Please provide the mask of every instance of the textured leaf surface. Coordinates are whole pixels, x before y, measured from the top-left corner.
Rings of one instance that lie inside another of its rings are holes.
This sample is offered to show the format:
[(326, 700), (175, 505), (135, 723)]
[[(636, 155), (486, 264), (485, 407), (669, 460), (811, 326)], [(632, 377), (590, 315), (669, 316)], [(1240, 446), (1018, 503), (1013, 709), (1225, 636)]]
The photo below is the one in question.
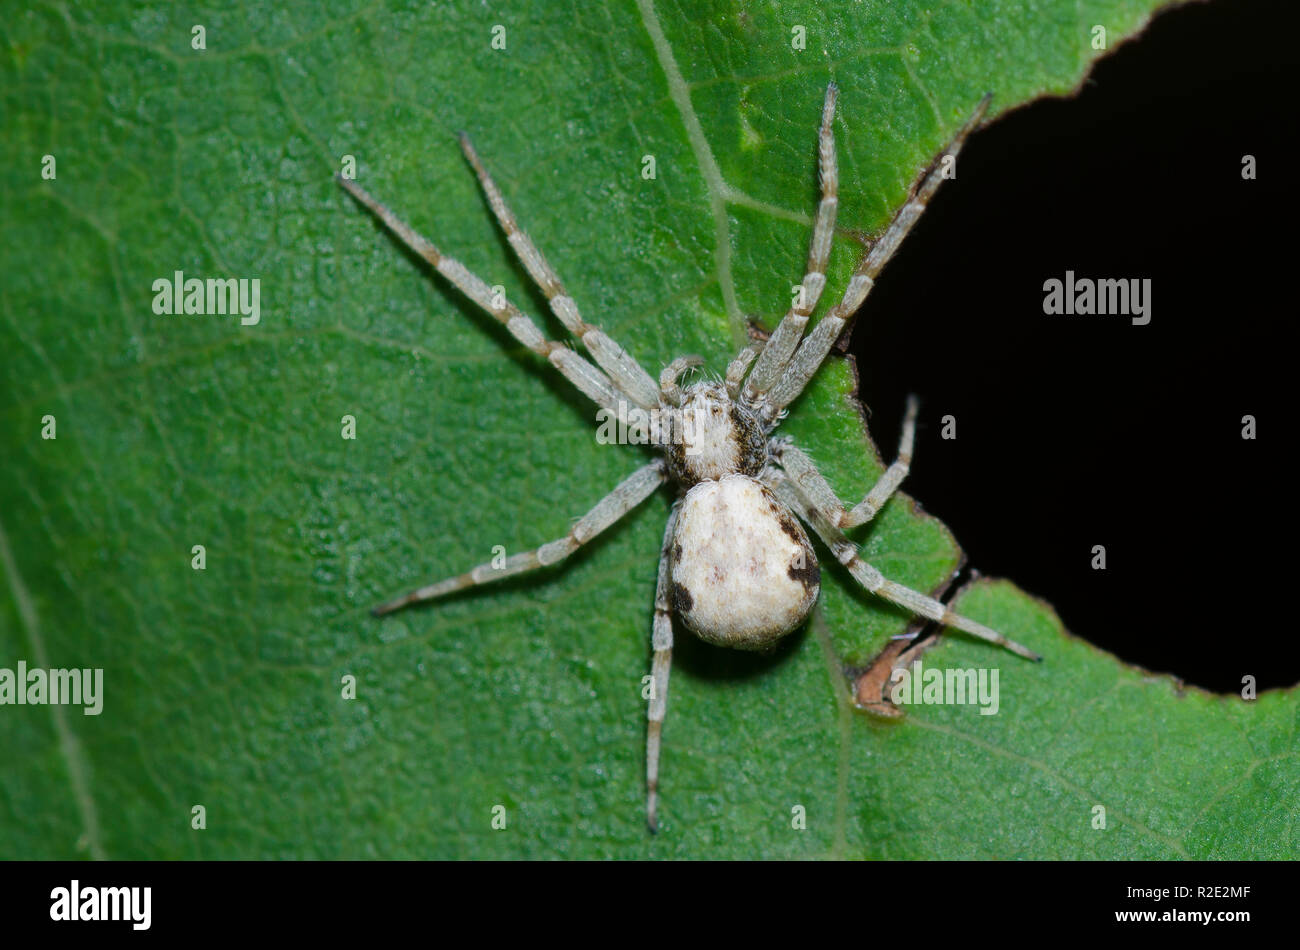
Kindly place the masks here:
[[(959, 607), (1044, 653), (1041, 666), (951, 636), (925, 663), (1001, 670), (1001, 710), (932, 705), (885, 723), (850, 707), (842, 667), (865, 662), (909, 622), (828, 569), (815, 621), (770, 658), (712, 650), (679, 633), (665, 741), (663, 831), (652, 840), (643, 822), (644, 676), (657, 552), (669, 498), (660, 495), (564, 566), (377, 622), (367, 608), (414, 585), (553, 538), (644, 459), (638, 448), (596, 445), (592, 409), (548, 368), (419, 266), (331, 183), (343, 155), (356, 155), (360, 180), (448, 251), (538, 315), (545, 310), (495, 228), (453, 138), (468, 129), (519, 216), (592, 318), (655, 371), (675, 355), (697, 351), (719, 372), (743, 337), (746, 314), (771, 323), (799, 278), (816, 194), (814, 130), (827, 79), (840, 82), (841, 225), (827, 298), (840, 290), (857, 254), (850, 232), (878, 232), (920, 171), (988, 88), (998, 110), (1078, 84), (1092, 59), (1090, 26), (1104, 23), (1112, 46), (1141, 27), (1153, 4), (1132, 2), (611, 5), (321, 4), (220, 7), (35, 5), (0, 24), (0, 125), (11, 167), (0, 183), (1, 283), (0, 666), (104, 667), (104, 714), (38, 706), (0, 706), (0, 857), (517, 857), (522, 856), (1229, 857), (1294, 855), (1298, 841), (1294, 693), (1268, 693), (1253, 704), (1177, 690), (1065, 636), (1051, 612), (1005, 583), (977, 584)], [(846, 499), (859, 499), (882, 469), (851, 401), (851, 373), (836, 363), (799, 402), (787, 425)], [(858, 540), (885, 574), (922, 589), (939, 589), (960, 561), (951, 536), (900, 496)], [(262, 320), (153, 314), (151, 283), (179, 269), (188, 276), (260, 277)], [(44, 154), (57, 156), (57, 179), (39, 178)], [(40, 439), (43, 415), (57, 417), (57, 440)], [(207, 830), (189, 828), (193, 805), (207, 808)], [(339, 698), (343, 676), (357, 677), (358, 699)], [(190, 569), (194, 544), (207, 547), (207, 570)], [(193, 25), (206, 27), (207, 50), (191, 49)], [(345, 414), (357, 418), (357, 439), (339, 437)], [(496, 804), (506, 806), (506, 831), (488, 825)], [(791, 830), (793, 806), (806, 808), (807, 830)], [(791, 49), (794, 27), (806, 27), (807, 49)]]

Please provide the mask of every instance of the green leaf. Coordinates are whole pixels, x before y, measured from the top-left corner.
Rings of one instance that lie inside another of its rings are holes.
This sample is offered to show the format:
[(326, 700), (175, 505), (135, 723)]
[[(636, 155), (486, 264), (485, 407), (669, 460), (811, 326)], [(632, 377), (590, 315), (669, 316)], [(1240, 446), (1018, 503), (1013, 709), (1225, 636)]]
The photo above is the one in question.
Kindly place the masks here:
[[(1154, 2), (706, 5), (641, 2), (488, 12), (481, 4), (156, 6), (38, 6), (0, 25), (0, 124), (12, 164), (0, 187), (6, 265), (1, 282), (0, 666), (104, 668), (103, 714), (85, 717), (77, 706), (0, 706), (0, 857), (1047, 857), (1292, 856), (1296, 848), (1295, 692), (1272, 692), (1251, 703), (1176, 689), (1066, 636), (1051, 611), (1004, 582), (976, 584), (958, 606), (1045, 655), (1037, 665), (953, 634), (924, 663), (1000, 670), (1000, 710), (924, 705), (889, 723), (852, 708), (844, 667), (861, 667), (909, 622), (826, 565), (823, 600), (810, 625), (767, 658), (708, 648), (679, 631), (664, 749), (662, 831), (652, 839), (643, 824), (644, 703), (655, 562), (670, 498), (664, 492), (563, 565), (378, 621), (368, 608), (413, 586), (552, 539), (646, 457), (637, 447), (598, 446), (587, 401), (399, 247), (331, 181), (344, 155), (356, 156), (361, 183), (560, 335), (487, 212), (453, 133), (468, 130), (516, 212), (584, 310), (654, 372), (677, 354), (700, 353), (720, 373), (754, 317), (771, 326), (800, 276), (816, 194), (815, 130), (826, 81), (839, 81), (840, 226), (827, 300), (841, 290), (859, 251), (852, 234), (878, 232), (919, 174), (987, 89), (997, 111), (1078, 85), (1094, 58), (1091, 27), (1104, 24), (1111, 47), (1141, 28)], [(796, 405), (785, 429), (816, 458), (843, 499), (857, 500), (883, 470), (853, 404), (851, 372), (836, 361)], [(960, 561), (947, 530), (899, 496), (857, 539), (886, 575), (926, 591), (942, 588)], [(236, 315), (155, 315), (153, 281), (185, 275), (261, 279), (261, 323), (243, 327)], [(491, 830), (493, 806), (505, 805), (507, 829)], [(193, 545), (206, 547), (206, 570), (191, 569)], [(56, 157), (57, 178), (41, 179), (42, 156)], [(56, 417), (57, 439), (41, 438), (43, 416)], [(356, 440), (341, 438), (343, 416), (356, 417)], [(794, 806), (806, 809), (807, 830), (791, 829)], [(356, 677), (357, 699), (342, 699), (343, 677)], [(206, 28), (206, 50), (191, 48), (194, 25)], [(492, 49), (493, 26), (505, 26), (506, 49)]]

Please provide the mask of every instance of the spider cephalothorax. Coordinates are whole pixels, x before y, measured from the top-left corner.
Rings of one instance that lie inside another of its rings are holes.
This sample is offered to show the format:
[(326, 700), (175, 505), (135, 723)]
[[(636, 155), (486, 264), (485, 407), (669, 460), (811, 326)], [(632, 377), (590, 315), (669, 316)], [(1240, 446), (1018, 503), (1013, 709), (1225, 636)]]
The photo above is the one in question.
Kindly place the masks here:
[[(808, 456), (787, 439), (771, 438), (790, 404), (800, 395), (872, 288), (874, 280), (922, 212), (952, 162), (936, 163), (857, 267), (841, 299), (805, 337), (804, 331), (823, 289), (838, 202), (838, 175), (832, 126), (838, 89), (831, 83), (824, 99), (818, 149), (822, 195), (814, 223), (807, 268), (793, 306), (764, 343), (749, 346), (730, 363), (723, 382), (700, 382), (681, 390), (677, 379), (702, 360), (685, 356), (670, 363), (656, 383), (639, 363), (598, 328), (585, 322), (553, 270), (519, 225), (465, 136), (461, 144), (511, 245), (565, 327), (584, 344), (595, 365), (567, 347), (546, 339), (532, 320), (457, 261), (443, 254), (352, 181), (340, 178), (341, 184), (451, 283), (506, 327), (518, 341), (548, 361), (603, 410), (620, 415), (630, 405), (656, 419), (652, 441), (665, 455), (628, 476), (557, 540), (413, 591), (375, 609), (377, 614), (561, 561), (667, 483), (677, 489), (661, 548), (654, 610), (646, 760), (648, 823), (655, 829), (660, 748), (671, 664), (674, 613), (701, 639), (723, 646), (754, 650), (769, 648), (804, 622), (819, 594), (820, 568), (801, 521), (814, 530), (846, 572), (868, 590), (918, 614), (1036, 659), (1032, 652), (978, 622), (956, 614), (939, 601), (887, 579), (862, 558), (844, 531), (870, 521), (907, 475), (914, 440), (916, 403), (910, 400), (897, 459), (860, 503), (847, 510)], [(952, 161), (987, 109), (988, 95), (950, 143), (947, 155)]]
[(665, 452), (670, 476), (683, 488), (688, 489), (701, 481), (717, 479), (729, 474), (757, 476), (769, 462), (766, 436), (758, 419), (748, 407), (732, 398), (721, 383), (701, 382), (689, 386), (685, 391), (680, 408), (670, 414), (673, 420)]

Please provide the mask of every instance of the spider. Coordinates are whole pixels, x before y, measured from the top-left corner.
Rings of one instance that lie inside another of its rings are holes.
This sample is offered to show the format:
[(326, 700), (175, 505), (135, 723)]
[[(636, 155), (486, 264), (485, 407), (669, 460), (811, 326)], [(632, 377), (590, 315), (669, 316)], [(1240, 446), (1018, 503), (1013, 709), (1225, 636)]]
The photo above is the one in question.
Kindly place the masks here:
[[(705, 642), (745, 650), (768, 650), (803, 624), (820, 593), (820, 568), (801, 521), (814, 531), (854, 579), (866, 589), (925, 618), (968, 633), (1036, 661), (1039, 656), (984, 625), (950, 611), (942, 602), (890, 580), (862, 558), (844, 531), (871, 521), (909, 473), (918, 403), (909, 397), (897, 458), (860, 503), (848, 510), (805, 452), (772, 434), (827, 356), (944, 177), (937, 161), (857, 267), (842, 298), (805, 337), (804, 330), (824, 288), (838, 202), (838, 172), (832, 124), (839, 90), (832, 82), (825, 93), (818, 143), (821, 191), (801, 294), (766, 341), (750, 343), (728, 366), (725, 377), (679, 385), (682, 374), (704, 362), (697, 356), (684, 356), (671, 361), (655, 381), (639, 363), (600, 329), (584, 320), (554, 271), (518, 223), (464, 132), (460, 145), (511, 247), (568, 331), (581, 340), (595, 365), (564, 344), (546, 339), (533, 320), (454, 259), (448, 257), (350, 179), (337, 176), (341, 185), (401, 240), (482, 309), (504, 324), (518, 341), (547, 360), (599, 407), (614, 413), (631, 405), (654, 416), (651, 444), (663, 456), (637, 470), (576, 521), (566, 535), (537, 548), (412, 591), (373, 609), (377, 616), (477, 585), (558, 563), (634, 509), (667, 482), (676, 488), (660, 554), (654, 605), (646, 757), (646, 816), (650, 831), (656, 831), (660, 754), (673, 646), (673, 617)], [(954, 158), (986, 112), (991, 96), (986, 95), (950, 143), (946, 153)]]

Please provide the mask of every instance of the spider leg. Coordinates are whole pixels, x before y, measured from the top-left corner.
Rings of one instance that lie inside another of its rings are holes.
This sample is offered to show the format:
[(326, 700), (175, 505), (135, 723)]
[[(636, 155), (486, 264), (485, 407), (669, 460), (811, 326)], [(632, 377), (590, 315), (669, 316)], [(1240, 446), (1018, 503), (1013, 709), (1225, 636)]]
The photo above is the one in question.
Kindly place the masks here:
[(535, 282), (545, 294), (552, 310), (568, 330), (580, 339), (598, 364), (609, 376), (616, 387), (642, 409), (652, 409), (658, 405), (659, 390), (651, 377), (636, 360), (598, 328), (582, 320), (575, 302), (565, 289), (555, 271), (519, 224), (465, 133), (460, 134), (460, 143), (465, 155), (475, 172), (490, 206), (516, 255)]
[(808, 456), (787, 440), (773, 439), (770, 443), (770, 450), (773, 456), (802, 493), (808, 504), (818, 513), (826, 513), (828, 521), (840, 529), (845, 530), (871, 521), (883, 505), (897, 490), (908, 473), (913, 451), (918, 403), (914, 396), (909, 396), (897, 457), (858, 505), (851, 510), (846, 510), (836, 494)]
[(495, 297), (490, 287), (456, 260), (444, 255), (430, 242), (416, 232), (393, 212), (353, 181), (336, 175), (338, 182), (406, 245), (430, 263), (441, 275), (482, 309), (507, 327), (513, 336), (528, 348), (544, 357), (580, 390), (602, 408), (617, 412), (620, 396), (604, 373), (563, 344), (546, 339), (534, 322), (503, 297)]
[(745, 347), (729, 364), (725, 376), (725, 387), (729, 397), (734, 401), (738, 399), (743, 381), (746, 373), (765, 346), (765, 342), (755, 342)]
[(761, 411), (761, 417), (766, 424), (773, 425), (785, 407), (798, 397), (824, 360), (871, 290), (877, 277), (926, 208), (943, 179), (944, 157), (956, 158), (969, 135), (979, 126), (991, 99), (991, 93), (982, 99), (971, 116), (958, 131), (939, 160), (934, 163), (913, 195), (896, 214), (887, 229), (864, 257), (851, 279), (841, 301), (825, 315), (802, 343), (766, 396)]
[(663, 463), (656, 461), (639, 469), (617, 486), (576, 522), (565, 536), (533, 550), (510, 556), (499, 569), (490, 562), (478, 565), (467, 572), (417, 589), (374, 608), (372, 614), (381, 616), (410, 605), (438, 598), (466, 588), (494, 581), (559, 562), (616, 522), (647, 498), (664, 482)]
[(766, 346), (755, 364), (744, 389), (744, 399), (752, 403), (769, 389), (791, 358), (825, 286), (825, 272), (831, 248), (838, 203), (838, 171), (832, 124), (838, 92), (838, 86), (833, 82), (828, 85), (824, 101), (818, 148), (821, 189), (821, 197), (815, 219), (801, 293), (768, 340)]
[(839, 528), (806, 497), (802, 486), (777, 468), (769, 468), (763, 480), (774, 493), (817, 533), (839, 561), (864, 588), (882, 598), (905, 607), (914, 613), (998, 645), (1030, 660), (1042, 659), (1026, 647), (975, 621), (952, 612), (940, 601), (887, 579), (875, 568), (860, 557), (857, 546), (847, 539)]
[(675, 503), (668, 518), (658, 571), (652, 637), (652, 679), (648, 710), (646, 765), (647, 771), (647, 823), (652, 832), (657, 830), (658, 779), (663, 722), (666, 715), (666, 705), (673, 648), (672, 611), (669, 586), (670, 580), (671, 552), (679, 506)]

